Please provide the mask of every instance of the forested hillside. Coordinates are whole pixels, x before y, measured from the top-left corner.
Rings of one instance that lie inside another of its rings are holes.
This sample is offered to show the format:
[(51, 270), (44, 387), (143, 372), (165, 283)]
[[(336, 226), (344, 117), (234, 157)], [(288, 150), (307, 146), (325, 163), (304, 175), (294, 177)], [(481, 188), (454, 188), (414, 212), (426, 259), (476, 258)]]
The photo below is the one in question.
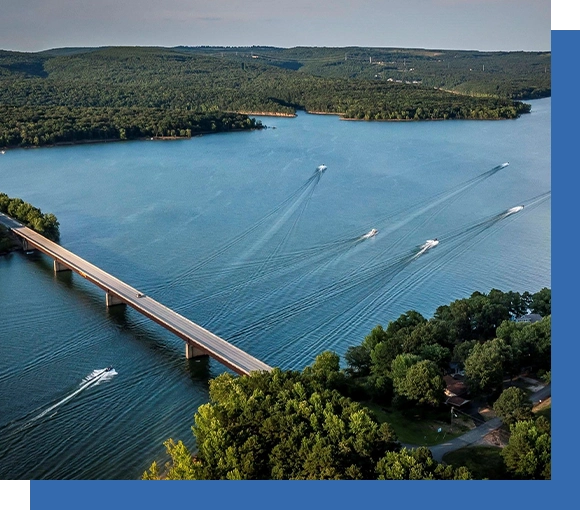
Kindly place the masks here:
[(288, 49), (268, 47), (234, 48), (199, 47), (193, 48), (181, 47), (186, 51), (207, 54), (234, 56), (240, 59), (252, 58), (260, 62), (298, 71), (305, 74), (330, 78), (355, 78), (392, 81), (407, 84), (419, 83), (430, 88), (434, 87), (466, 94), (515, 99), (532, 99), (551, 96), (551, 52), (492, 52), (391, 48), (366, 48), (362, 47), (328, 48), (296, 47)]
[[(61, 141), (75, 141), (87, 139), (97, 132), (96, 139), (112, 136), (117, 139), (147, 136), (191, 136), (200, 125), (215, 126), (215, 130), (260, 128), (245, 118), (226, 118), (219, 112), (293, 114), (299, 109), (315, 112), (339, 114), (345, 118), (372, 120), (473, 119), (511, 119), (529, 111), (529, 106), (513, 99), (542, 97), (550, 94), (550, 53), (492, 53), (354, 48), (181, 48), (111, 47), (62, 49), (36, 53), (0, 52), (0, 107), (4, 107), (0, 122), (0, 146), (36, 145)], [(54, 123), (54, 119), (63, 115), (61, 107), (69, 108), (64, 115), (71, 119), (71, 126)], [(132, 116), (140, 121), (119, 123), (119, 119)], [(33, 130), (43, 134), (29, 136)], [(191, 117), (182, 112), (196, 113)]]

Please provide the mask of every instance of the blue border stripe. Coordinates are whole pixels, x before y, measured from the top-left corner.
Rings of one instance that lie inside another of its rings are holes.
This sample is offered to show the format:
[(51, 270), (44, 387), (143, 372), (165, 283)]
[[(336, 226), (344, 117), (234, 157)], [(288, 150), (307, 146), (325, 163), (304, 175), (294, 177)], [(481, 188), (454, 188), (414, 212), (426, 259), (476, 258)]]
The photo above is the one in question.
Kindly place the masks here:
[(576, 320), (577, 314), (574, 289), (578, 288), (578, 271), (575, 265), (577, 258), (576, 243), (572, 241), (578, 234), (579, 179), (580, 167), (579, 153), (580, 145), (577, 112), (578, 87), (580, 83), (580, 71), (576, 52), (580, 49), (580, 31), (552, 31), (552, 245), (552, 293), (553, 307), (556, 311), (552, 318), (552, 357), (555, 370), (552, 385), (554, 394), (552, 413), (553, 426), (552, 433), (552, 481), (563, 485), (563, 490), (571, 484), (577, 484), (574, 474), (578, 469), (573, 466), (574, 452), (578, 450), (577, 422), (571, 419), (575, 413), (570, 406), (575, 401), (573, 384), (577, 384), (570, 376), (579, 360), (579, 346)]

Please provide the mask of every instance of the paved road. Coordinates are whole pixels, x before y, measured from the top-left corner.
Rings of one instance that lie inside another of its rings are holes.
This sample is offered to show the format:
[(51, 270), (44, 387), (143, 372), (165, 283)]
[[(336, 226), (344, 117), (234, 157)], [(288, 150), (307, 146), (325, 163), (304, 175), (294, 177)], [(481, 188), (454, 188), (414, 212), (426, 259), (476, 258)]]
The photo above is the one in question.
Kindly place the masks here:
[[(434, 460), (441, 462), (444, 455), (449, 452), (471, 445), (478, 442), (489, 433), (501, 427), (502, 421), (498, 418), (494, 418), (471, 430), (465, 434), (443, 443), (430, 447)], [(530, 399), (534, 405), (543, 400), (551, 396), (551, 383), (544, 387), (530, 396)]]
[(76, 255), (12, 219), (0, 213), (0, 222), (10, 228), (15, 233), (34, 247), (114, 296), (167, 329), (188, 343), (200, 349), (234, 371), (239, 374), (248, 374), (252, 371), (271, 371), (271, 367), (184, 317), (151, 298), (142, 294), (139, 290), (134, 288)]
[(502, 421), (498, 418), (494, 418), (471, 430), (465, 434), (435, 446), (430, 447), (434, 460), (441, 462), (444, 455), (450, 452), (476, 443), (489, 433), (501, 427)]

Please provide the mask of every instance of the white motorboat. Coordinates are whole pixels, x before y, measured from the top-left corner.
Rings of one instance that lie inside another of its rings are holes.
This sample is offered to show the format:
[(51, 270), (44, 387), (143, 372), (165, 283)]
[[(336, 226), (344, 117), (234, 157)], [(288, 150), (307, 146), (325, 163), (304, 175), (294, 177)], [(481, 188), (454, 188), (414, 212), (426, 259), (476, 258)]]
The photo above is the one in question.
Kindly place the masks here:
[(367, 239), (372, 237), (376, 235), (378, 232), (378, 230), (373, 228), (367, 233), (362, 236), (363, 239)]
[(506, 211), (505, 216), (510, 216), (508, 215), (514, 214), (522, 210), (524, 207), (525, 206), (521, 205), (509, 209)]
[(414, 259), (415, 258), (421, 255), (430, 249), (438, 245), (440, 241), (436, 238), (433, 239), (429, 239), (422, 245), (421, 246), (419, 252), (416, 252), (418, 253), (414, 255)]

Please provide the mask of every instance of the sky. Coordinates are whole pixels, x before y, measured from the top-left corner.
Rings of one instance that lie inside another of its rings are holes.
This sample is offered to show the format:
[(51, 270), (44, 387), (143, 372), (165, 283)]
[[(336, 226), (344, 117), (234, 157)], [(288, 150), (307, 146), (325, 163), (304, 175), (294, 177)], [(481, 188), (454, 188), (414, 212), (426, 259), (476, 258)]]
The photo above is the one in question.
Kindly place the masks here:
[(280, 47), (313, 46), (340, 47), (350, 46), (455, 49), (490, 51), (550, 51), (550, 0), (3, 0), (0, 12), (0, 49), (31, 52), (60, 47), (129, 46), (275, 46)]

